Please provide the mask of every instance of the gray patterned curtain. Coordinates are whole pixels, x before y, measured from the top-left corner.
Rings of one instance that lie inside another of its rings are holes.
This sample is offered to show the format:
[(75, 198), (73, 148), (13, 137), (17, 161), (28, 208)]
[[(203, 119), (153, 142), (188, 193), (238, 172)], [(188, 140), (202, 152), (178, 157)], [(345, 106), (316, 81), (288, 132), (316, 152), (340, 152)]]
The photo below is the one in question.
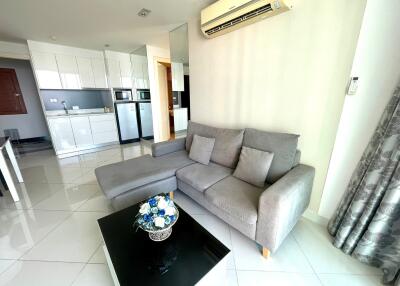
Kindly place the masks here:
[(360, 261), (382, 269), (384, 274), (383, 282), (400, 286), (400, 279), (399, 274), (400, 270), (400, 84), (395, 91), (393, 96), (386, 108), (379, 124), (356, 169), (353, 174), (344, 196), (335, 214), (328, 224), (328, 231), (333, 237), (334, 246), (351, 255)]

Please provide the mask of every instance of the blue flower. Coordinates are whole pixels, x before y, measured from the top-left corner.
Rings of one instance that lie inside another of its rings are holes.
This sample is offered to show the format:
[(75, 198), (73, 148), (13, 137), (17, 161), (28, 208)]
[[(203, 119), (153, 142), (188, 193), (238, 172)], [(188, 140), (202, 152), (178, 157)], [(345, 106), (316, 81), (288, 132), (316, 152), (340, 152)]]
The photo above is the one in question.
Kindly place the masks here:
[(150, 198), (152, 199), (149, 199), (148, 203), (149, 203), (151, 207), (156, 207), (157, 205), (157, 200), (154, 198)]
[(152, 216), (147, 214), (146, 213), (143, 217), (143, 218), (145, 222), (149, 222), (152, 221)]
[(163, 210), (159, 210), (158, 215), (160, 216), (164, 216), (165, 214), (165, 210), (161, 209)]
[(176, 218), (176, 216), (175, 215), (172, 215), (168, 217), (172, 220), (170, 221), (173, 222)]

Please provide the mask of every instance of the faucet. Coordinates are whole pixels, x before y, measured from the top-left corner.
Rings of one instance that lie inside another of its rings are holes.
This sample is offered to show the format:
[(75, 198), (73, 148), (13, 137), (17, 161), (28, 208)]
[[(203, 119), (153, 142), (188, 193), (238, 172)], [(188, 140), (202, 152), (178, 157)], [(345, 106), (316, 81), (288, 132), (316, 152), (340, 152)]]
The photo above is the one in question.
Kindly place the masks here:
[(67, 115), (68, 113), (68, 111), (66, 101), (63, 101), (61, 102), (63, 106), (66, 113)]

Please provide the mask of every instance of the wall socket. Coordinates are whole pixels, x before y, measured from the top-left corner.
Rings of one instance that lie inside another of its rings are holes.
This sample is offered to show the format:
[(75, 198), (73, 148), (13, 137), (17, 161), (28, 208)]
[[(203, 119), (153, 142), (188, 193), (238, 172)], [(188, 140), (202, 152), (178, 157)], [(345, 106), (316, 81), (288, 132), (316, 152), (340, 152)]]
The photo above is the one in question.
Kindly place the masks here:
[(59, 101), (55, 98), (50, 98), (50, 102), (52, 103), (56, 103)]

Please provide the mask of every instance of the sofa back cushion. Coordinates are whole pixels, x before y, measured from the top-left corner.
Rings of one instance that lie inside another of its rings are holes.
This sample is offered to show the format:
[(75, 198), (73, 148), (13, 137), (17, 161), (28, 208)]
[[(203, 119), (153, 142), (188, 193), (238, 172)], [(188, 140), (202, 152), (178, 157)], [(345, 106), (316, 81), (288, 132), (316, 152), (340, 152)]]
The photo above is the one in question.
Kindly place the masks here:
[(215, 138), (215, 143), (213, 151), (211, 157), (211, 161), (230, 168), (235, 168), (237, 164), (243, 140), (244, 129), (233, 129), (217, 128), (189, 121), (188, 125), (186, 141), (186, 149), (189, 153), (191, 147), (194, 134), (205, 137)]
[(269, 152), (274, 154), (273, 160), (266, 179), (266, 182), (270, 184), (274, 183), (292, 168), (294, 164), (299, 135), (292, 134), (268, 132), (249, 128), (245, 129), (243, 145), (244, 146), (260, 150)]

